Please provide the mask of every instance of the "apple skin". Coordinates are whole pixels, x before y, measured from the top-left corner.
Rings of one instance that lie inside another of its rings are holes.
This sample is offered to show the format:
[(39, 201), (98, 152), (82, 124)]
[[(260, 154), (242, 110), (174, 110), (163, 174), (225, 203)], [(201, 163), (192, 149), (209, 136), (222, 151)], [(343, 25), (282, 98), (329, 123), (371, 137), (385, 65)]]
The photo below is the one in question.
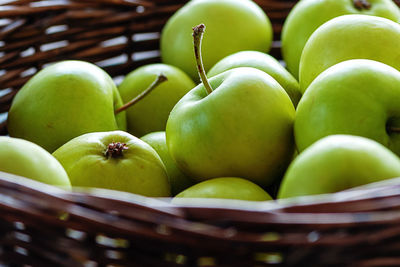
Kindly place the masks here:
[(285, 90), (288, 94), (292, 101), (295, 107), (296, 107), (301, 97), (300, 89), (299, 88), (299, 84), (295, 78), (280, 64), (278, 60), (267, 54), (257, 51), (242, 51), (230, 55), (222, 59), (213, 66), (209, 71), (207, 75), (209, 77), (211, 77), (233, 68), (242, 67), (252, 67), (260, 70), (265, 72), (274, 78)]
[(10, 136), (22, 138), (33, 142), (52, 152), (59, 147), (74, 137), (90, 132), (126, 129), (126, 119), (124, 111), (114, 116), (114, 109), (122, 105), (122, 101), (111, 77), (98, 67), (88, 62), (72, 61), (63, 61), (52, 65), (40, 71), (25, 84), (15, 97), (10, 108), (7, 125)]
[(400, 20), (400, 9), (394, 4), (392, 0), (367, 0), (371, 5), (371, 9), (357, 9), (351, 0), (307, 0), (305, 1), (299, 1), (293, 8), (286, 19), (283, 26), (281, 35), (282, 47), (282, 56), (287, 65), (288, 70), (293, 74), (297, 80), (299, 77), (299, 64), (302, 51), (307, 41), (313, 32), (324, 23), (338, 16), (350, 14), (361, 14), (378, 16), (386, 18), (396, 22)]
[(333, 19), (324, 24), (313, 33), (305, 45), (300, 62), (300, 87), (303, 93), (314, 79), (322, 72), (331, 66), (343, 61), (353, 59), (367, 59), (379, 61), (400, 70), (400, 24), (387, 19), (373, 16), (363, 15), (345, 15)]
[(297, 108), (294, 130), (297, 148), (301, 151), (323, 137), (334, 134), (347, 134), (363, 136), (374, 140), (384, 145), (400, 156), (400, 131), (388, 132), (388, 126), (400, 129), (400, 72), (392, 67), (376, 61), (361, 59), (355, 59), (342, 62), (329, 68), (314, 80), (301, 99)]
[(230, 54), (244, 50), (254, 50), (264, 52), (268, 52), (271, 46), (273, 36), (273, 32), (270, 20), (261, 8), (255, 2), (248, 0), (197, 0), (195, 1), (190, 1), (175, 13), (168, 21), (162, 30), (160, 46), (162, 62), (173, 65), (181, 69), (189, 75), (195, 82), (199, 80), (196, 68), (196, 64), (193, 52), (192, 27), (202, 23), (206, 25), (207, 29), (207, 33), (203, 40), (203, 51), (207, 51), (207, 54), (203, 57), (203, 61), (206, 71), (221, 59)]
[[(151, 197), (166, 197), (170, 196), (170, 187), (165, 167), (157, 153), (152, 147), (143, 141), (123, 131), (111, 131), (109, 132), (98, 132), (85, 134), (71, 140), (62, 146), (53, 153), (54, 157), (57, 158), (69, 175), (72, 186), (100, 188), (123, 191)], [(121, 157), (106, 157), (105, 153), (109, 144), (113, 142), (125, 143), (128, 149), (123, 151)]]
[(278, 196), (279, 199), (301, 196), (332, 193), (358, 186), (391, 178), (400, 177), (400, 158), (385, 147), (374, 141), (363, 137), (347, 135), (331, 135), (318, 141), (301, 153), (291, 164), (288, 169), (282, 182)]
[(182, 98), (173, 109), (167, 122), (166, 137), (168, 148), (172, 157), (182, 171), (197, 181), (218, 177), (240, 177), (248, 179), (263, 186), (271, 184), (274, 180), (279, 179), (288, 165), (294, 149), (292, 128), (295, 115), (295, 109), (289, 97), (282, 87), (269, 75), (264, 72), (254, 68), (235, 68), (210, 78), (210, 83), (214, 90), (211, 94), (207, 95), (203, 84), (198, 85)]
[(158, 132), (153, 132), (141, 137), (141, 139), (153, 147), (160, 157), (165, 165), (171, 187), (171, 192), (173, 196), (174, 196), (189, 187), (195, 183), (179, 169), (171, 157), (167, 148), (165, 131), (160, 131)]
[(205, 181), (201, 182), (190, 187), (178, 194), (175, 198), (210, 198), (229, 199), (233, 199), (253, 201), (263, 201), (272, 200), (271, 196), (266, 192), (259, 186), (247, 180), (242, 178), (232, 177), (223, 177), (221, 178), (215, 178)]
[(170, 112), (176, 103), (189, 91), (195, 87), (195, 83), (190, 79), (186, 73), (175, 67), (164, 64), (150, 64), (139, 68), (128, 74), (118, 88), (122, 99), (125, 104), (149, 87), (160, 73), (164, 74), (168, 80), (159, 85), (155, 89), (134, 105), (126, 110), (127, 124), (128, 132), (138, 137), (151, 132), (160, 131), (165, 131), (166, 123)]
[(33, 143), (23, 139), (8, 137), (4, 136), (0, 136), (0, 171), (9, 173), (25, 177), (44, 183), (62, 187), (70, 190), (71, 186), (67, 173), (62, 166), (51, 154), (41, 147)]

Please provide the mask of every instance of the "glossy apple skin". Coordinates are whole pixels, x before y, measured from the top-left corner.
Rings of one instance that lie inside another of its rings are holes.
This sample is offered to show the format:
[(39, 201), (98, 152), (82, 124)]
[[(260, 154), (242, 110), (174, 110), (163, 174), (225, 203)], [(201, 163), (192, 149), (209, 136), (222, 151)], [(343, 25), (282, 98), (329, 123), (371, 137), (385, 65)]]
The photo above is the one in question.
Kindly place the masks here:
[(272, 27), (270, 21), (262, 9), (252, 1), (248, 0), (198, 0), (194, 1), (190, 1), (173, 15), (168, 21), (162, 31), (161, 40), (161, 54), (162, 62), (176, 66), (188, 74), (195, 82), (199, 81), (193, 49), (192, 27), (203, 23), (206, 27), (206, 33), (203, 40), (202, 51), (205, 51), (203, 57), (203, 61), (206, 71), (221, 59), (230, 54), (244, 50), (254, 50), (264, 52), (268, 52), (271, 46), (273, 34)]
[(48, 152), (41, 147), (31, 142), (22, 139), (3, 136), (0, 136), (0, 171), (9, 173), (25, 177), (44, 183), (62, 187), (66, 189), (70, 189), (71, 185), (67, 174), (60, 163)]
[[(165, 167), (157, 153), (151, 146), (126, 132), (120, 131), (112, 131), (108, 132), (102, 132), (90, 133), (82, 135), (73, 139), (58, 149), (53, 153), (54, 157), (58, 159), (68, 174), (72, 185), (78, 187), (83, 187), (102, 188), (123, 191), (151, 197), (165, 197), (170, 196), (170, 187)], [(108, 145), (113, 142), (118, 142), (125, 143), (128, 149), (123, 151), (123, 156), (116, 158), (104, 156)]]
[(160, 131), (158, 132), (153, 132), (141, 137), (141, 139), (153, 147), (160, 157), (165, 165), (171, 187), (171, 192), (173, 196), (174, 196), (189, 187), (195, 183), (180, 170), (170, 155), (168, 149), (166, 142), (166, 138), (165, 131)]
[(167, 123), (166, 137), (168, 148), (172, 157), (182, 171), (199, 181), (217, 177), (243, 177), (262, 185), (270, 184), (275, 180), (280, 178), (288, 164), (294, 150), (292, 129), (295, 114), (295, 110), (289, 97), (282, 87), (269, 75), (257, 69), (251, 68), (236, 68), (210, 78), (210, 84), (215, 90), (207, 96), (204, 86), (200, 84), (183, 97), (173, 109)]
[(295, 138), (297, 147), (301, 151), (323, 137), (334, 134), (349, 134), (363, 136), (374, 140), (384, 145), (400, 156), (400, 132), (387, 133), (387, 125), (400, 128), (400, 72), (389, 66), (376, 61), (359, 59), (342, 62), (328, 69), (315, 79), (303, 96), (297, 108), (296, 119), (294, 125)]
[(139, 137), (148, 133), (159, 131), (165, 131), (166, 123), (170, 112), (176, 103), (189, 91), (195, 87), (195, 84), (187, 74), (175, 67), (164, 64), (150, 64), (139, 68), (128, 74), (118, 88), (123, 102), (126, 103), (147, 89), (160, 73), (164, 74), (168, 80), (161, 84), (137, 103), (126, 110), (128, 132)]
[(208, 73), (208, 77), (212, 77), (230, 69), (241, 67), (252, 67), (260, 70), (265, 72), (274, 78), (285, 90), (288, 94), (292, 101), (295, 107), (296, 107), (301, 97), (300, 89), (299, 88), (299, 84), (295, 78), (280, 64), (278, 60), (267, 54), (257, 51), (242, 51), (230, 55), (222, 59), (213, 66)]
[(292, 162), (287, 171), (281, 185), (278, 198), (287, 198), (301, 196), (332, 193), (358, 186), (391, 178), (400, 177), (400, 158), (385, 147), (375, 141), (363, 137), (347, 135), (331, 135), (318, 141), (304, 151)]
[(290, 12), (284, 23), (281, 36), (282, 46), (282, 55), (288, 69), (297, 80), (299, 77), (299, 64), (302, 51), (307, 41), (313, 32), (320, 26), (326, 22), (336, 17), (349, 14), (359, 14), (372, 15), (386, 18), (396, 22), (400, 20), (400, 9), (394, 4), (392, 0), (367, 0), (371, 5), (371, 9), (358, 9), (354, 6), (353, 1), (347, 0), (307, 0), (305, 1), (299, 1)]
[(122, 101), (111, 77), (101, 69), (93, 64), (81, 61), (63, 61), (50, 66), (40, 71), (24, 85), (14, 98), (9, 113), (7, 125), (10, 136), (22, 138), (33, 142), (52, 152), (65, 143), (75, 137), (89, 132), (117, 130), (126, 128), (126, 119), (124, 111), (114, 116), (114, 109), (122, 105)]
[(190, 187), (178, 194), (175, 198), (210, 198), (229, 199), (233, 199), (253, 201), (263, 201), (272, 200), (271, 196), (266, 192), (259, 186), (245, 179), (234, 177), (224, 177), (220, 178), (215, 178), (205, 181), (201, 182)]
[(343, 61), (353, 59), (369, 59), (379, 61), (400, 70), (400, 34), (400, 24), (387, 19), (373, 16), (363, 15), (345, 15), (331, 20), (324, 24), (313, 33), (305, 45), (300, 62), (300, 89), (304, 92), (311, 83), (318, 75), (331, 66)]

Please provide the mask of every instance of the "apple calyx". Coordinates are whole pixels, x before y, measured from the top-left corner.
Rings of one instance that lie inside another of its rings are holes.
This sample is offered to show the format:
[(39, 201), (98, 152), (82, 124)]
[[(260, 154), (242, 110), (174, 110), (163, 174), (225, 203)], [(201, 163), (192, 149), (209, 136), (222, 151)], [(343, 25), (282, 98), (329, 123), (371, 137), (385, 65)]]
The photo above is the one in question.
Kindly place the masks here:
[(128, 102), (123, 105), (117, 109), (116, 109), (114, 113), (117, 114), (123, 111), (132, 106), (136, 103), (140, 101), (141, 99), (147, 95), (159, 85), (164, 82), (168, 80), (166, 76), (162, 73), (160, 73), (150, 86), (138, 95)]
[(353, 3), (356, 9), (361, 10), (369, 10), (371, 7), (371, 3), (366, 0), (353, 0)]
[(200, 78), (206, 90), (207, 94), (211, 94), (213, 90), (211, 86), (208, 81), (207, 77), (205, 73), (201, 52), (201, 44), (203, 35), (205, 30), (205, 26), (203, 23), (192, 28), (193, 30), (193, 35), (192, 33), (194, 44), (194, 50), (197, 68)]
[(109, 144), (104, 154), (106, 158), (113, 157), (111, 158), (116, 158), (124, 156), (123, 155), (123, 151), (128, 149), (128, 146), (124, 143), (117, 142), (113, 142)]

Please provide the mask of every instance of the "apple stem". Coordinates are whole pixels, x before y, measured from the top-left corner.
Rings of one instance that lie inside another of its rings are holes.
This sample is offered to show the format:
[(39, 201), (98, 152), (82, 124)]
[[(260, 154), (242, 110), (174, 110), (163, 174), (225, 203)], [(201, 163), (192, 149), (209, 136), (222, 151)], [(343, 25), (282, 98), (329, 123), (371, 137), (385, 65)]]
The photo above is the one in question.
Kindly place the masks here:
[(371, 7), (371, 4), (367, 1), (369, 0), (353, 0), (353, 3), (355, 7), (359, 10), (367, 9), (368, 11)]
[(400, 8), (400, 0), (394, 0), (394, 1)]
[(137, 96), (117, 109), (115, 110), (115, 114), (117, 114), (125, 110), (133, 105), (139, 101), (148, 94), (159, 85), (164, 82), (168, 80), (166, 76), (164, 74), (160, 73), (150, 86)]
[(400, 127), (394, 127), (392, 126), (388, 128), (389, 133), (400, 133)]
[(194, 27), (193, 28), (194, 49), (195, 57), (197, 65), (197, 69), (201, 80), (206, 90), (207, 94), (211, 94), (213, 90), (211, 86), (208, 81), (207, 77), (205, 73), (201, 52), (201, 45), (204, 32), (205, 28), (205, 24), (201, 24)]

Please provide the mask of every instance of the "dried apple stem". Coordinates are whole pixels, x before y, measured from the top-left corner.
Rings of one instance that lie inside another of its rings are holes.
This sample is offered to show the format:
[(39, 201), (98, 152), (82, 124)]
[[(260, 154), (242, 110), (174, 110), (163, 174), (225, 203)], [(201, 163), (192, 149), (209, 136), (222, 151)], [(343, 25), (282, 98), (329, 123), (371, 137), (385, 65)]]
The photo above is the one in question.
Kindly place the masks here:
[(159, 85), (164, 82), (167, 81), (167, 78), (163, 73), (159, 74), (154, 82), (145, 90), (137, 96), (122, 106), (115, 110), (115, 114), (117, 114), (125, 110), (133, 105), (139, 101), (148, 94)]
[(213, 90), (211, 86), (208, 81), (207, 77), (205, 73), (201, 52), (201, 44), (203, 35), (204, 33), (205, 27), (204, 23), (199, 25), (193, 28), (194, 49), (197, 68), (200, 78), (206, 90), (207, 94), (211, 94)]
[(389, 133), (400, 133), (400, 127), (389, 127), (388, 129)]
[(360, 10), (367, 9), (365, 10), (369, 10), (371, 7), (371, 3), (367, 0), (353, 0), (353, 3), (355, 7), (356, 8)]

